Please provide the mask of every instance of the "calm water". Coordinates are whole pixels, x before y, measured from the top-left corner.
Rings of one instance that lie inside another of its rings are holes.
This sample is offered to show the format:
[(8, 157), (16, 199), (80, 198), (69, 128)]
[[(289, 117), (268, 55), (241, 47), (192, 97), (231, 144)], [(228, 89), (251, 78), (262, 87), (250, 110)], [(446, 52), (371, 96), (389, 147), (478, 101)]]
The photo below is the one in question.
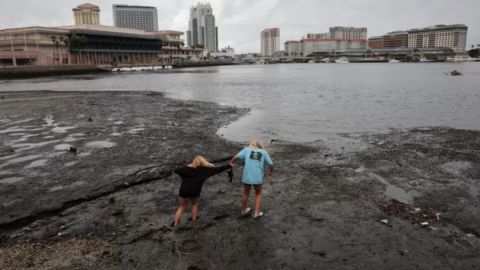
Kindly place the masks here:
[[(218, 131), (230, 139), (242, 141), (255, 137), (265, 140), (277, 138), (300, 142), (313, 141), (335, 133), (354, 132), (383, 132), (391, 128), (407, 128), (421, 126), (446, 126), (469, 129), (480, 129), (480, 63), (363, 64), (306, 64), (235, 66), (190, 69), (153, 73), (65, 77), (12, 81), (0, 81), (0, 91), (23, 90), (116, 90), (161, 91), (174, 98), (211, 101), (223, 104), (251, 108), (251, 114)], [(444, 73), (455, 69), (461, 71), (465, 76), (451, 77)]]

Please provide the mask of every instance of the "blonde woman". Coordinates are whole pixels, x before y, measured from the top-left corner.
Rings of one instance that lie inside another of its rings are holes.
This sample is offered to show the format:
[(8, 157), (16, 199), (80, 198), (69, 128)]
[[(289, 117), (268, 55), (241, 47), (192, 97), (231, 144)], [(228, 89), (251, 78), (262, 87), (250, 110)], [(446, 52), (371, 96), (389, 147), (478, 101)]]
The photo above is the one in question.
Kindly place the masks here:
[(255, 211), (254, 216), (255, 218), (263, 216), (264, 214), (261, 210), (261, 192), (266, 168), (267, 170), (267, 177), (271, 178), (273, 171), (273, 163), (268, 153), (263, 146), (258, 140), (252, 140), (249, 146), (240, 151), (237, 155), (233, 157), (229, 164), (233, 166), (237, 159), (244, 161), (244, 166), (242, 180), (243, 184), (243, 194), (241, 202), (242, 206), (241, 211), (241, 215), (244, 216), (248, 215), (252, 208), (247, 207), (248, 203), (248, 199), (252, 185), (255, 190)]
[(197, 156), (190, 164), (174, 170), (174, 173), (178, 174), (182, 180), (179, 192), (179, 207), (176, 212), (175, 219), (173, 223), (174, 226), (178, 225), (185, 210), (187, 205), (187, 200), (189, 200), (191, 204), (191, 218), (194, 222), (199, 217), (198, 212), (198, 201), (204, 181), (208, 178), (231, 168), (231, 165), (216, 167), (201, 156)]

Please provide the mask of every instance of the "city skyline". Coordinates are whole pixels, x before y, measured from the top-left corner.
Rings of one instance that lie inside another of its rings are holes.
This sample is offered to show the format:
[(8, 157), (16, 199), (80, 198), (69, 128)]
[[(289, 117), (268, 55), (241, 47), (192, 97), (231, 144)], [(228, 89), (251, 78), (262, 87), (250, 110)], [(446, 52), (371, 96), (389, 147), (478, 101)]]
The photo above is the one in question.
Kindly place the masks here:
[[(424, 27), (440, 24), (466, 24), (469, 28), (467, 44), (467, 50), (471, 45), (480, 43), (480, 19), (476, 11), (480, 9), (480, 2), (473, 0), (464, 0), (460, 6), (457, 1), (447, 0), (430, 1), (422, 0), (409, 0), (401, 2), (389, 2), (378, 0), (368, 0), (364, 1), (352, 0), (333, 1), (327, 0), (314, 2), (305, 0), (298, 0), (295, 4), (277, 0), (266, 0), (251, 2), (236, 0), (229, 1), (213, 0), (209, 2), (215, 12), (216, 24), (219, 29), (219, 47), (232, 46), (238, 53), (259, 52), (259, 40), (258, 33), (267, 27), (279, 27), (282, 33), (281, 40), (282, 45), (286, 40), (296, 39), (309, 33), (318, 33), (329, 27), (337, 25), (345, 26), (368, 27), (368, 37), (382, 35), (392, 31)], [(158, 7), (159, 29), (168, 29), (187, 32), (191, 6), (195, 5), (200, 1), (165, 1), (161, 3), (157, 1), (145, 0), (115, 1), (111, 0), (85, 1), (75, 1), (67, 0), (51, 6), (31, 0), (19, 0), (14, 2), (3, 3), (0, 12), (0, 29), (37, 25), (46, 26), (74, 25), (71, 13), (73, 7), (89, 2), (99, 6), (102, 11), (100, 15), (101, 23), (105, 25), (113, 25), (112, 4), (144, 5)], [(21, 10), (24, 16), (19, 17), (17, 10)], [(398, 12), (407, 7), (408, 13)]]

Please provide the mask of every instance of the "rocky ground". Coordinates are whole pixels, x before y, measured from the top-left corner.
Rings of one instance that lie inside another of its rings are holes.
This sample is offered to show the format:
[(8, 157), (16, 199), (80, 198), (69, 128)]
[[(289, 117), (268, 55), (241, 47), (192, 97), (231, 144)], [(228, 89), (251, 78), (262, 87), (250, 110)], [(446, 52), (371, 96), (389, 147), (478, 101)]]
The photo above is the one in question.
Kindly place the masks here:
[(170, 173), (172, 169), (200, 154), (212, 159), (230, 156), (243, 147), (214, 135), (217, 128), (245, 114), (244, 110), (205, 103), (169, 100), (156, 93), (132, 92), (25, 92), (23, 93), (0, 93), (0, 269), (226, 269), (310, 269), (480, 269), (480, 209), (480, 132), (442, 128), (419, 128), (411, 130), (393, 130), (387, 134), (343, 134), (308, 144), (297, 144), (273, 140), (268, 146), (275, 164), (275, 178), (264, 187), (264, 209), (267, 215), (260, 219), (238, 217), (241, 192), (240, 168), (236, 168), (234, 181), (230, 184), (225, 173), (206, 181), (200, 202), (201, 219), (192, 223), (185, 218), (181, 225), (173, 228), (169, 226), (177, 206), (178, 177)]

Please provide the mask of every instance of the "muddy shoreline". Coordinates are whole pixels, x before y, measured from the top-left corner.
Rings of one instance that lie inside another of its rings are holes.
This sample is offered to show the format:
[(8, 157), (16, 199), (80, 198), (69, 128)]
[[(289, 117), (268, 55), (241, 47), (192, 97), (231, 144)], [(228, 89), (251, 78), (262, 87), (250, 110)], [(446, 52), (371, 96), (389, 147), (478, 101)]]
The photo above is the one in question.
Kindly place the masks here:
[(169, 227), (175, 209), (179, 180), (170, 170), (199, 154), (215, 159), (231, 155), (243, 147), (215, 135), (218, 128), (244, 115), (246, 110), (207, 103), (171, 100), (158, 93), (140, 92), (5, 92), (0, 95), (0, 269), (224, 269), (227, 265), (231, 269), (478, 269), (480, 265), (480, 196), (480, 132), (445, 128), (419, 128), (408, 130), (393, 130), (386, 134), (339, 134), (328, 139), (306, 144), (272, 141), (267, 145), (276, 165), (275, 178), (264, 186), (264, 220), (238, 219), (241, 190), (240, 169), (236, 169), (233, 184), (223, 174), (212, 178), (205, 185), (200, 202), (201, 220), (189, 222), (186, 215), (180, 227)]

